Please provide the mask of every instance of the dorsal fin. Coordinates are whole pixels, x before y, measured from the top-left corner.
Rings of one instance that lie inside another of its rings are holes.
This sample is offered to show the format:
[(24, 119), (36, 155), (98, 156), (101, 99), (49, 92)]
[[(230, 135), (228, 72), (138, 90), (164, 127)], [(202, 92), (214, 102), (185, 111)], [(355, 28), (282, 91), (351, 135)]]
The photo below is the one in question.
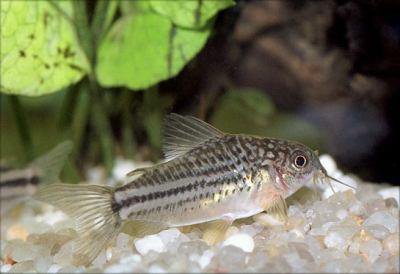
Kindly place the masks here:
[(38, 169), (41, 183), (51, 183), (59, 181), (59, 176), (68, 157), (71, 152), (73, 145), (72, 141), (67, 140), (59, 144), (47, 153), (41, 156), (35, 160), (29, 166)]
[(169, 160), (182, 155), (193, 148), (214, 137), (221, 137), (224, 133), (205, 122), (197, 118), (190, 116), (183, 116), (173, 113), (166, 116), (165, 122), (163, 150), (166, 159)]

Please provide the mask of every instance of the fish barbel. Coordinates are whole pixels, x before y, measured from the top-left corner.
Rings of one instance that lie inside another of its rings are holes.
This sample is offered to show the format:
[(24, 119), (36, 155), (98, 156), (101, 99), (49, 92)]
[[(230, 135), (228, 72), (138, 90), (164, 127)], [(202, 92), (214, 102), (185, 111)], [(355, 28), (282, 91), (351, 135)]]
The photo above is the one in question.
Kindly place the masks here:
[(79, 185), (57, 184), (47, 186), (39, 191), (37, 198), (59, 207), (75, 219), (79, 236), (76, 242), (76, 264), (89, 264), (99, 252), (119, 231), (124, 221), (132, 221), (136, 231), (136, 236), (158, 231), (170, 227), (177, 227), (201, 223), (216, 223), (223, 233), (234, 220), (251, 216), (268, 209), (275, 209), (284, 214), (286, 210), (285, 199), (311, 179), (327, 175), (316, 154), (310, 149), (300, 143), (278, 139), (236, 134), (227, 134), (196, 118), (171, 114), (166, 119), (164, 137), (164, 150), (166, 161), (151, 167), (138, 169), (128, 174), (128, 183), (120, 187), (114, 188), (92, 185)]
[(58, 181), (58, 176), (72, 148), (72, 142), (66, 141), (59, 144), (50, 151), (36, 159), (26, 166), (22, 168), (12, 168), (5, 165), (0, 165), (0, 213), (2, 215), (19, 203), (34, 195), (37, 189), (39, 184), (54, 183)]

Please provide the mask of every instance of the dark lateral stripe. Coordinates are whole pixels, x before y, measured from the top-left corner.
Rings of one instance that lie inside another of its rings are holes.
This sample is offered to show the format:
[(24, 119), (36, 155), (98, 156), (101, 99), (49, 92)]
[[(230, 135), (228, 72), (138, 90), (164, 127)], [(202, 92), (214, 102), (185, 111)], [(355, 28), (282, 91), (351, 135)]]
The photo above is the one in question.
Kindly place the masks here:
[(30, 177), (19, 177), (7, 180), (0, 180), (0, 188), (13, 187), (19, 187), (29, 185), (37, 185), (39, 182), (39, 177), (37, 176), (34, 176)]
[(183, 193), (194, 191), (198, 191), (198, 189), (213, 188), (223, 184), (234, 183), (240, 180), (241, 176), (240, 174), (233, 174), (230, 176), (217, 177), (212, 180), (206, 181), (205, 179), (191, 183), (181, 186), (173, 188), (163, 191), (157, 191), (142, 195), (136, 195), (121, 201), (119, 204), (121, 209), (123, 207), (128, 207), (134, 204), (147, 202), (153, 200), (166, 198), (180, 194), (185, 194)]
[(230, 168), (227, 163), (229, 160), (229, 156), (219, 154), (218, 156), (220, 161), (215, 165), (210, 165), (211, 162), (207, 160), (207, 156), (199, 156), (195, 161), (196, 165), (191, 161), (183, 161), (179, 162), (174, 165), (167, 166), (159, 169), (155, 169), (145, 174), (133, 181), (117, 189), (117, 192), (130, 190), (148, 186), (153, 186), (162, 184), (167, 181), (175, 181), (185, 179), (189, 179), (196, 178), (200, 176), (212, 176), (217, 175), (224, 172), (229, 172)]
[[(202, 193), (198, 193), (191, 197), (183, 198), (183, 199), (166, 204), (163, 206), (156, 206), (149, 208), (143, 209), (129, 213), (129, 217), (134, 217), (143, 216), (147, 214), (151, 214), (155, 212), (160, 212), (161, 209), (166, 210), (172, 212), (176, 209), (184, 206), (188, 203), (194, 203), (204, 198), (209, 199), (207, 198), (214, 197), (217, 193), (221, 196), (224, 191), (221, 189), (218, 191), (210, 187), (218, 185), (222, 182), (225, 184), (229, 184), (238, 182), (239, 178), (231, 177), (227, 179), (225, 178), (206, 183), (204, 180), (199, 183), (200, 185), (203, 184), (203, 189), (206, 185), (209, 189), (209, 191)], [(190, 208), (185, 207), (183, 210), (186, 211), (189, 209), (193, 210), (194, 208), (202, 206), (200, 204), (197, 206), (193, 206)], [(228, 196), (230, 190), (225, 190), (225, 196)], [(246, 187), (247, 192), (251, 190), (250, 186)], [(236, 193), (236, 189), (231, 191), (232, 195)], [(244, 186), (239, 189), (240, 192), (244, 190)], [(220, 197), (217, 203), (222, 199)]]
[(157, 191), (153, 192), (143, 195), (136, 195), (129, 198), (121, 201), (120, 203), (120, 207), (128, 207), (134, 204), (141, 203), (148, 201), (151, 201), (156, 199), (160, 199), (174, 195), (178, 195), (179, 193), (183, 193), (187, 191), (192, 191), (195, 187), (198, 188), (199, 186), (195, 183), (191, 183), (184, 186), (173, 188), (163, 191)]

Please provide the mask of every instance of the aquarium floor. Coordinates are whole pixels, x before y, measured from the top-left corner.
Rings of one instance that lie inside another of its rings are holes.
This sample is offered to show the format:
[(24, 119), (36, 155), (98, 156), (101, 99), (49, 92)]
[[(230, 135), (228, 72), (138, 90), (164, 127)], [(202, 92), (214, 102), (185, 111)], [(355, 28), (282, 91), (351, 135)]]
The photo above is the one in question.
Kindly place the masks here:
[[(288, 219), (284, 222), (270, 214), (262, 213), (250, 218), (236, 222), (229, 228), (223, 241), (213, 246), (208, 246), (202, 239), (204, 232), (196, 226), (183, 230), (173, 228), (137, 240), (123, 232), (103, 250), (91, 265), (87, 267), (72, 265), (72, 241), (76, 236), (73, 221), (61, 212), (50, 206), (31, 201), (20, 205), (1, 220), (1, 272), (59, 272), (104, 272), (108, 273), (131, 272), (271, 272), (318, 272), (366, 272), (375, 273), (382, 272), (399, 273), (399, 187), (379, 185), (362, 182), (355, 177), (342, 174), (331, 157), (325, 155), (320, 157), (329, 174), (357, 188), (355, 193), (342, 185), (333, 184), (336, 194), (327, 186), (319, 186), (320, 199), (311, 191), (305, 188), (289, 200)], [(104, 183), (111, 185), (122, 177), (129, 171), (138, 166), (135, 162), (119, 160), (113, 173), (113, 178)], [(103, 180), (101, 169), (92, 168), (88, 174), (91, 182), (98, 182)]]

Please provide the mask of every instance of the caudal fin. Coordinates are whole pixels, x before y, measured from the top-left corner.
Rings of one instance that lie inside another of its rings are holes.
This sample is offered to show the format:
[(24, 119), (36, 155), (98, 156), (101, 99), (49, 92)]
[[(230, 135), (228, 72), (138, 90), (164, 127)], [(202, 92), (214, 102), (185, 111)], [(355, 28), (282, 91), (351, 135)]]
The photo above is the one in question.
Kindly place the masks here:
[(39, 173), (40, 183), (46, 184), (47, 183), (53, 183), (59, 181), (59, 175), (64, 165), (66, 160), (72, 149), (73, 145), (72, 141), (64, 141), (56, 146), (50, 151), (44, 155), (34, 160), (30, 166), (36, 169)]
[(52, 184), (41, 187), (35, 196), (36, 199), (53, 205), (59, 208), (75, 220), (76, 229), (79, 236), (74, 242), (74, 265), (87, 265), (91, 263), (112, 238), (117, 235), (121, 227), (121, 221), (118, 213), (114, 211), (112, 207), (113, 195), (113, 189), (105, 186), (89, 185), (56, 184)]

